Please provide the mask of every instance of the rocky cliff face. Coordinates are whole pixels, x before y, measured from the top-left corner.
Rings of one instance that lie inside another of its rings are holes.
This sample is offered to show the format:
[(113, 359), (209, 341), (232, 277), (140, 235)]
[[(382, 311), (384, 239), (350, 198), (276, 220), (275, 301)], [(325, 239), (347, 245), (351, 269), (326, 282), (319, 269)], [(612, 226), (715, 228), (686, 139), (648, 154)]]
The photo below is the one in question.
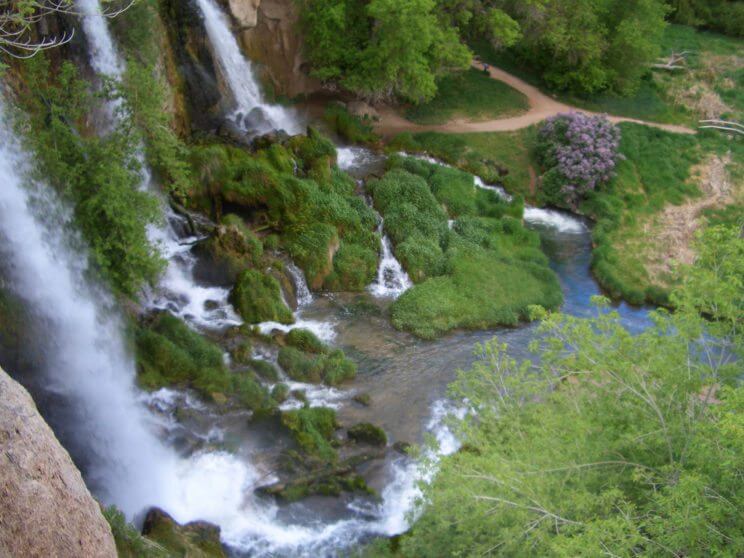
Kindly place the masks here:
[(27, 391), (0, 368), (0, 556), (19, 557), (74, 557), (113, 558), (117, 556), (114, 540), (109, 526), (66, 450), (60, 445), (50, 428), (44, 421)]
[(290, 97), (313, 92), (320, 89), (320, 82), (309, 77), (306, 72), (302, 38), (298, 26), (300, 13), (296, 0), (221, 0), (231, 14), (238, 31), (239, 38), (248, 57), (258, 65), (264, 82), (270, 82), (276, 93)]

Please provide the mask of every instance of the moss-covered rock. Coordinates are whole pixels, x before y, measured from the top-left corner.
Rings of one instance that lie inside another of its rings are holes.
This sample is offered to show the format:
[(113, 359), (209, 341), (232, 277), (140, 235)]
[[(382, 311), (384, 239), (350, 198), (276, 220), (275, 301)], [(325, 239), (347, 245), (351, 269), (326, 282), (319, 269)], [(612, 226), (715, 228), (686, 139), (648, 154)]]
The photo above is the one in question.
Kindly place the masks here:
[(384, 430), (370, 423), (360, 423), (348, 429), (347, 435), (350, 439), (358, 443), (366, 444), (383, 447), (387, 445), (387, 437)]
[(278, 363), (282, 367), (289, 377), (297, 381), (312, 383), (318, 383), (322, 382), (328, 385), (337, 385), (356, 376), (357, 369), (355, 363), (346, 358), (342, 350), (336, 350), (320, 354), (306, 353), (294, 347), (289, 346), (279, 349)]
[(282, 412), (281, 422), (290, 432), (301, 449), (308, 455), (320, 458), (325, 461), (335, 461), (337, 457), (336, 451), (333, 445), (334, 435), (339, 426), (337, 420), (335, 411), (329, 408), (319, 407), (312, 408), (306, 407), (301, 409)]
[(215, 403), (224, 404), (231, 398), (247, 408), (254, 410), (264, 410), (276, 406), (266, 388), (259, 383), (252, 372), (232, 373), (225, 364), (222, 351), (219, 346), (191, 329), (179, 319), (168, 313), (164, 312), (155, 315), (138, 326), (135, 333), (135, 338), (139, 383), (148, 390), (172, 386), (191, 387)]
[(279, 378), (279, 373), (276, 367), (270, 362), (263, 360), (254, 359), (247, 363), (248, 367), (258, 376), (264, 380), (270, 382), (276, 382)]
[(168, 556), (179, 556), (193, 558), (225, 558), (226, 556), (220, 541), (220, 527), (210, 523), (202, 521), (191, 522), (185, 525), (180, 525), (172, 517), (162, 510), (157, 508), (150, 508), (144, 522), (142, 532), (149, 539), (155, 542), (168, 552)]
[(290, 331), (286, 337), (286, 342), (288, 346), (294, 347), (304, 352), (309, 353), (321, 354), (328, 352), (328, 347), (311, 331), (306, 329), (298, 328)]
[(274, 386), (271, 393), (272, 399), (278, 404), (282, 404), (288, 399), (290, 390), (286, 383), (279, 383)]
[(291, 311), (282, 300), (280, 285), (276, 279), (257, 270), (250, 269), (241, 273), (237, 282), (230, 295), (230, 300), (240, 314), (247, 323), (255, 324), (268, 321), (290, 324), (295, 321)]

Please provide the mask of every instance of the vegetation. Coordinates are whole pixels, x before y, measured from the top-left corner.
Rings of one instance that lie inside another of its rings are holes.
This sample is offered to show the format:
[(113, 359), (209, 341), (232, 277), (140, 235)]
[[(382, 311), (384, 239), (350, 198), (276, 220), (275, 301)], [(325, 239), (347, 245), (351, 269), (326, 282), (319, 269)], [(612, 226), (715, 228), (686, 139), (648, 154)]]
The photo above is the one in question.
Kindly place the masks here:
[(148, 240), (146, 227), (159, 219), (158, 201), (140, 188), (142, 177), (137, 155), (137, 139), (124, 117), (106, 136), (100, 137), (85, 129), (87, 115), (94, 110), (103, 110), (99, 99), (93, 96), (73, 64), (65, 62), (54, 72), (44, 55), (24, 62), (21, 68), (27, 92), (18, 98), (29, 117), (26, 139), (36, 155), (37, 171), (72, 204), (77, 225), (90, 249), (90, 258), (96, 270), (117, 292), (133, 297), (146, 282), (154, 282), (162, 270), (163, 264), (155, 248)]
[(125, 515), (114, 506), (110, 506), (102, 510), (104, 516), (110, 525), (116, 545), (117, 553), (120, 558), (169, 558), (169, 553), (157, 544), (141, 534), (133, 525), (127, 522)]
[[(539, 237), (524, 228), (520, 221), (522, 214), (521, 199), (508, 204), (493, 192), (475, 188), (472, 176), (457, 170), (410, 159), (392, 158), (392, 169), (381, 179), (367, 184), (376, 206), (385, 218), (386, 230), (394, 244), (396, 254), (416, 285), (392, 304), (392, 319), (395, 326), (425, 338), (432, 338), (457, 328), (482, 329), (499, 325), (515, 325), (521, 320), (530, 319), (529, 306), (536, 304), (555, 309), (563, 300), (557, 278), (547, 266), (547, 260), (539, 248)], [(458, 217), (451, 231), (447, 224), (448, 217)]]
[(156, 0), (139, 0), (115, 20), (114, 28), (120, 48), (127, 58), (126, 69), (118, 86), (128, 111), (144, 140), (147, 163), (158, 183), (177, 198), (183, 200), (193, 181), (192, 170), (188, 160), (189, 148), (175, 132), (176, 124), (177, 95), (173, 92), (162, 67), (163, 60), (168, 61), (161, 51), (166, 47), (162, 38), (167, 35), (158, 14), (158, 4)]
[(446, 123), (456, 118), (462, 118), (471, 121), (485, 120), (513, 116), (525, 111), (530, 107), (524, 95), (502, 82), (494, 79), (478, 70), (472, 68), (465, 72), (445, 75), (437, 83), (437, 95), (429, 102), (410, 107), (405, 114), (407, 119), (417, 123), (429, 125)]
[[(593, 232), (595, 246), (592, 268), (599, 281), (611, 295), (639, 304), (647, 300), (659, 304), (668, 304), (668, 288), (674, 284), (673, 267), (652, 276), (649, 270), (653, 245), (660, 242), (659, 238), (650, 239), (651, 226), (665, 208), (677, 206), (703, 194), (699, 186), (700, 178), (691, 176), (695, 165), (705, 164), (713, 154), (723, 155), (731, 149), (737, 154), (741, 153), (741, 146), (714, 135), (695, 137), (672, 134), (633, 124), (623, 124), (620, 151), (626, 159), (618, 164), (616, 179), (598, 191), (590, 193), (580, 209), (598, 222)], [(708, 221), (716, 223), (715, 213), (710, 220), (701, 215), (692, 213), (683, 219), (698, 220), (702, 226)], [(723, 198), (716, 204), (731, 203), (733, 208), (741, 207), (741, 192), (738, 200), (733, 196), (727, 201)], [(734, 215), (729, 212), (728, 221)]]
[(185, 325), (181, 320), (168, 313), (162, 313), (155, 316), (151, 323), (141, 325), (137, 328), (135, 336), (138, 367), (138, 378), (140, 385), (151, 390), (173, 386), (191, 387), (207, 398), (214, 399), (221, 395), (235, 397), (239, 403), (253, 410), (262, 410), (275, 406), (267, 390), (259, 383), (251, 372), (231, 372), (225, 365), (222, 349)]
[(352, 114), (342, 105), (335, 103), (331, 103), (326, 108), (324, 114), (324, 120), (330, 125), (332, 130), (349, 143), (362, 145), (375, 146), (380, 142), (380, 138), (374, 131), (372, 123), (366, 118), (360, 118)]
[(744, 6), (740, 1), (718, 0), (671, 0), (669, 3), (672, 10), (672, 20), (685, 25), (690, 25), (717, 30), (733, 36), (744, 37)]
[[(641, 119), (649, 121), (696, 126), (699, 119), (722, 116), (740, 120), (744, 109), (744, 99), (741, 94), (742, 69), (738, 61), (741, 57), (742, 41), (680, 25), (668, 25), (661, 38), (659, 56), (667, 57), (672, 53), (688, 52), (684, 69), (674, 71), (654, 70), (650, 68), (640, 79), (638, 88), (633, 94), (619, 95), (611, 91), (595, 93), (591, 95), (558, 91), (559, 99), (568, 104), (596, 112)], [(486, 40), (474, 39), (471, 46), (483, 59), (537, 86), (549, 88), (538, 70), (511, 50), (496, 49)]]
[[(631, 334), (601, 298), (596, 318), (583, 319), (557, 314), (546, 317), (541, 327), (543, 336), (536, 346), (538, 361), (517, 363), (496, 339), (475, 349), (480, 358), (469, 371), (461, 373), (451, 392), (471, 411), (458, 424), (463, 450), (443, 460), (435, 482), (425, 489), (423, 516), (400, 542), (398, 556), (457, 555), (643, 555), (732, 556), (744, 553), (744, 532), (739, 512), (744, 503), (742, 485), (744, 396), (739, 359), (744, 352), (741, 318), (744, 307), (744, 242), (735, 229), (713, 229), (701, 240), (699, 266), (688, 272), (684, 287), (675, 295), (676, 313), (654, 312), (654, 325), (641, 334)], [(699, 312), (704, 311), (713, 321), (704, 321)]]
[(211, 144), (195, 148), (193, 160), (199, 182), (198, 190), (191, 195), (191, 199), (207, 199), (207, 205), (219, 206), (227, 205), (250, 217), (251, 228), (269, 233), (265, 238), (285, 249), (296, 264), (301, 267), (311, 289), (362, 290), (374, 279), (378, 259), (379, 239), (375, 232), (376, 223), (374, 214), (355, 193), (356, 183), (334, 166), (335, 149), (329, 141), (311, 129), (308, 136), (296, 136), (281, 144), (268, 144), (253, 154), (227, 145)]
[(335, 410), (322, 407), (306, 407), (297, 410), (283, 412), (281, 420), (283, 425), (292, 433), (296, 441), (303, 451), (310, 455), (317, 457), (329, 462), (334, 461), (338, 458), (333, 444), (335, 431), (338, 427)]
[(342, 350), (330, 350), (327, 346), (321, 354), (308, 353), (291, 346), (280, 348), (278, 359), (278, 363), (290, 378), (297, 381), (309, 383), (323, 383), (334, 386), (339, 384), (356, 376), (357, 371), (356, 364), (345, 357)]
[(428, 154), (440, 160), (480, 177), (486, 182), (492, 184), (502, 184), (510, 194), (523, 196), (526, 200), (534, 200), (537, 193), (531, 189), (532, 177), (530, 167), (537, 168), (537, 162), (534, 158), (536, 139), (536, 128), (532, 127), (515, 132), (456, 134), (448, 134), (433, 132), (410, 134), (404, 133), (394, 138), (389, 145), (391, 150)]
[(620, 130), (602, 116), (592, 116), (576, 112), (560, 115), (547, 119), (539, 128), (536, 154), (543, 168), (542, 186), (544, 198), (551, 204), (573, 207), (591, 191), (596, 190), (612, 178), (619, 158)]
[(235, 286), (230, 294), (230, 301), (246, 322), (250, 324), (256, 324), (269, 321), (290, 324), (294, 322), (294, 317), (291, 310), (287, 306), (282, 298), (281, 288), (278, 281), (273, 277), (253, 269), (249, 269), (241, 273)]
[(348, 437), (358, 443), (366, 444), (383, 447), (387, 445), (387, 437), (385, 433), (381, 428), (369, 423), (360, 423), (348, 429)]
[(413, 0), (402, 3), (395, 0), (374, 0), (367, 2), (356, 0), (302, 0), (303, 30), (313, 75), (321, 80), (337, 82), (349, 90), (371, 99), (380, 99), (393, 94), (414, 102), (432, 99), (436, 92), (436, 78), (441, 72), (455, 68), (467, 69), (470, 58), (467, 48), (462, 45), (454, 28), (440, 25), (435, 9), (435, 0)]

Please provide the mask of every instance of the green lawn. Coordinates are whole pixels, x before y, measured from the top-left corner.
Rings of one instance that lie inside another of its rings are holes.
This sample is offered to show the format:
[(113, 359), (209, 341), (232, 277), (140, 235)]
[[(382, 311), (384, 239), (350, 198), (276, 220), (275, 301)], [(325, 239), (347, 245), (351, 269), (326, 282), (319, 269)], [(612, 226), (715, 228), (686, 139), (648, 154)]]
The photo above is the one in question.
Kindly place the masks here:
[(467, 71), (446, 76), (438, 82), (438, 95), (430, 102), (408, 108), (405, 114), (406, 118), (413, 122), (428, 125), (441, 124), (456, 118), (463, 118), (473, 121), (486, 120), (511, 116), (525, 112), (529, 107), (527, 99), (524, 95), (502, 82), (492, 79), (482, 72), (471, 68)]

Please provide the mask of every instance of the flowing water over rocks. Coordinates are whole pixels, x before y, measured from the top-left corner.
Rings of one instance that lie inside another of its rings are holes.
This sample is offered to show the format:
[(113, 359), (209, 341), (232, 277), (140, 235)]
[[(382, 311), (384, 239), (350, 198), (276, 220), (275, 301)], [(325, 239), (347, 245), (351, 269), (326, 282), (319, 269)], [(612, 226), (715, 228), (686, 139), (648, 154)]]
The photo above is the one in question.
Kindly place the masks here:
[[(408, 515), (419, 493), (416, 481), (429, 478), (418, 462), (389, 448), (385, 455), (366, 464), (363, 475), (380, 496), (315, 497), (282, 506), (254, 491), (276, 480), (277, 457), (285, 443), (271, 424), (249, 422), (247, 411), (218, 411), (184, 391), (168, 390), (138, 395), (134, 387), (134, 364), (108, 297), (84, 281), (84, 253), (61, 246), (62, 236), (48, 234), (68, 226), (39, 219), (38, 203), (60, 206), (45, 190), (35, 199), (22, 187), (18, 170), (23, 157), (18, 148), (2, 146), (0, 164), (14, 181), (0, 192), (4, 261), (12, 262), (8, 277), (42, 324), (41, 350), (49, 361), (44, 363), (44, 385), (38, 393), (60, 410), (49, 418), (85, 471), (89, 483), (102, 499), (120, 506), (130, 517), (154, 504), (166, 510), (178, 521), (205, 520), (221, 526), (223, 540), (236, 555), (336, 556), (355, 543), (373, 535), (396, 535), (408, 529)], [(534, 335), (534, 326), (494, 331), (456, 332), (436, 341), (422, 341), (391, 327), (388, 312), (392, 299), (411, 285), (385, 236), (377, 281), (367, 293), (313, 296), (300, 269), (288, 264), (298, 303), (295, 325), (259, 324), (263, 333), (300, 327), (311, 329), (323, 340), (341, 348), (359, 365), (358, 377), (341, 389), (289, 382), (290, 389), (303, 389), (310, 404), (334, 407), (344, 426), (366, 421), (383, 426), (391, 443), (421, 443), (427, 431), (440, 442), (440, 455), (456, 451), (459, 444), (445, 423), (447, 415), (460, 413), (446, 398), (446, 388), (458, 371), (474, 362), (473, 345), (498, 335), (517, 357), (524, 356)], [(202, 238), (184, 216), (163, 205), (168, 225), (150, 232), (170, 264), (161, 285), (146, 297), (149, 308), (168, 310), (186, 319), (194, 328), (219, 332), (241, 322), (227, 301), (228, 289), (198, 283), (192, 275), (197, 259), (191, 248)], [(580, 316), (592, 312), (588, 299), (599, 291), (588, 272), (592, 238), (583, 223), (565, 214), (529, 208), (525, 220), (542, 234), (544, 246), (563, 285), (567, 311)], [(248, 62), (240, 52), (225, 17), (213, 0), (198, 0), (216, 54), (241, 113), (260, 108), (271, 127), (292, 130), (296, 125), (288, 111), (264, 103)], [(87, 16), (105, 24), (86, 25), (96, 71), (116, 76), (122, 72), (103, 17)], [(380, 169), (382, 158), (358, 147), (339, 149), (339, 165), (359, 179)], [(620, 306), (622, 318), (637, 329), (646, 325), (646, 310)], [(352, 400), (358, 393), (371, 396), (369, 406)], [(91, 0), (80, 0), (90, 14)], [(499, 189), (477, 181), (478, 188)], [(298, 402), (289, 401), (284, 408), (294, 408)]]
[(213, 0), (196, 0), (204, 18), (205, 26), (219, 67), (233, 97), (234, 107), (232, 118), (239, 126), (253, 135), (265, 134), (277, 130), (283, 130), (290, 134), (298, 133), (300, 128), (296, 115), (291, 111), (280, 106), (267, 103), (264, 99), (250, 62), (246, 59), (230, 29), (228, 17)]

